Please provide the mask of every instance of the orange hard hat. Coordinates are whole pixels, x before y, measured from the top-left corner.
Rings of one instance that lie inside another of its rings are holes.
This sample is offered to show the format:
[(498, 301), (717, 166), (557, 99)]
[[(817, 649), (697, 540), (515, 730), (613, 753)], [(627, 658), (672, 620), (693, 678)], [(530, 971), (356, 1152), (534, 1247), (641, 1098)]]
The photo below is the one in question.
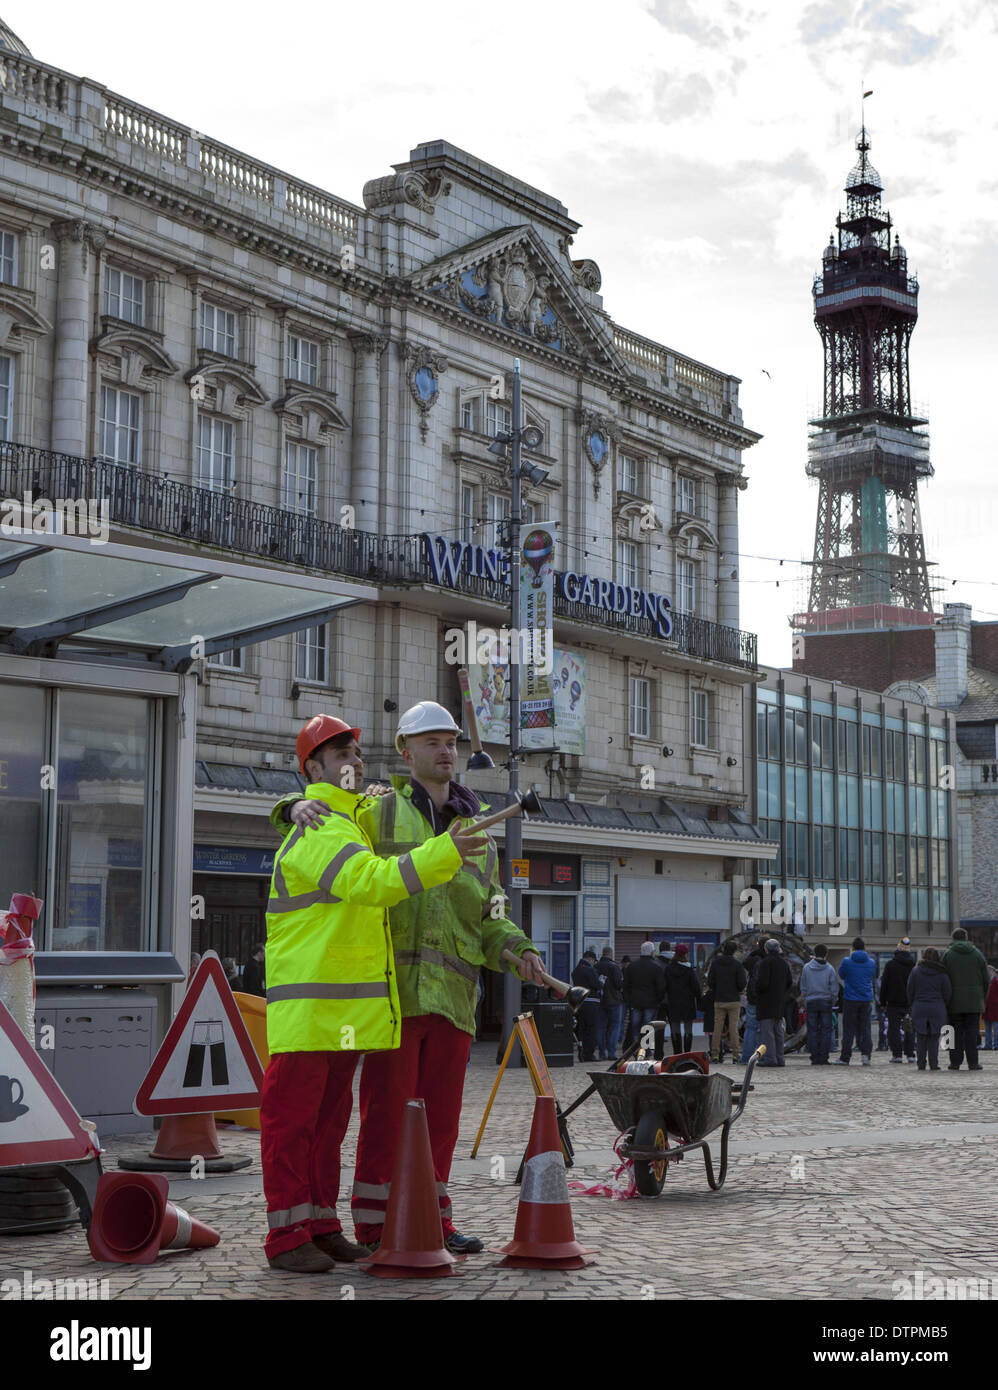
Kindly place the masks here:
[(350, 733), (359, 742), (362, 731), (333, 716), (323, 714), (312, 717), (300, 732), (296, 741), (296, 751), (303, 776), (307, 776), (305, 769), (305, 762), (319, 746), (341, 734)]

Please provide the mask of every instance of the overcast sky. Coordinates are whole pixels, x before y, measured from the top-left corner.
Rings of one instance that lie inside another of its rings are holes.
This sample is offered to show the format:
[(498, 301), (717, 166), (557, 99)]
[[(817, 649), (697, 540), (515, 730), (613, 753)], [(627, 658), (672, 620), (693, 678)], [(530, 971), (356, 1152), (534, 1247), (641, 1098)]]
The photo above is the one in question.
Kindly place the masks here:
[(745, 424), (765, 437), (743, 456), (751, 486), (741, 497), (742, 627), (759, 632), (762, 661), (790, 664), (789, 613), (804, 603), (800, 562), (812, 555), (817, 491), (805, 477), (807, 417), (820, 411), (823, 357), (812, 319), (811, 281), (845, 196), (864, 87), (872, 161), (886, 185), (884, 200), (920, 280), (920, 316), (911, 348), (912, 397), (929, 412), (935, 478), (921, 490), (923, 521), (938, 601), (969, 601), (977, 617), (998, 617), (994, 404), (998, 244), (996, 235), (998, 8), (992, 0), (846, 0), (809, 4), (720, 0), (508, 1), (493, 7), (443, 0), (350, 4), (175, 3), (147, 11), (123, 0), (102, 0), (99, 10), (62, 0), (1, 0), (0, 13), (39, 59), (76, 73), (360, 205), (364, 181), (387, 173), (420, 142), (442, 137), (559, 198), (582, 227), (572, 251), (601, 265), (604, 304), (617, 323), (741, 378)]

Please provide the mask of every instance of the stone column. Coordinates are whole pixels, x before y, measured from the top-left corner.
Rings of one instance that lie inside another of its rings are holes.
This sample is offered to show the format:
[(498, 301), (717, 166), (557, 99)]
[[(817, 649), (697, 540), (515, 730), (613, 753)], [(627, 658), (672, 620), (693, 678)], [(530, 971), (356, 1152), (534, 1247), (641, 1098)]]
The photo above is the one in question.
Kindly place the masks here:
[(58, 241), (58, 276), (51, 427), (51, 448), (55, 451), (84, 457), (90, 454), (88, 431), (89, 342), (92, 306), (92, 282), (96, 259), (89, 253), (100, 251), (106, 242), (105, 231), (81, 219), (54, 223), (53, 231)]
[(374, 332), (354, 332), (348, 336), (355, 354), (354, 367), (351, 471), (351, 484), (348, 502), (355, 507), (357, 529), (377, 533), (380, 523), (379, 500), (380, 444), (381, 422), (379, 379), (379, 361), (387, 345), (387, 338)]
[(737, 493), (747, 487), (747, 481), (739, 478), (718, 477), (718, 538), (719, 548), (717, 602), (717, 621), (720, 625), (736, 628), (740, 627), (738, 574), (739, 546)]

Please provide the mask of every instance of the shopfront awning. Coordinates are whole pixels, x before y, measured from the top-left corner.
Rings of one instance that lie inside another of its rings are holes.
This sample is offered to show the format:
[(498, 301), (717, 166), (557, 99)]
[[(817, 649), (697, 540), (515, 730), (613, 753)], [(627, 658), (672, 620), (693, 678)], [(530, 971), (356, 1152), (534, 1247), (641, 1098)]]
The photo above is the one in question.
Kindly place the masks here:
[(328, 621), (339, 609), (378, 599), (376, 589), (366, 585), (310, 576), (264, 565), (222, 561), (216, 557), (119, 544), (93, 544), (87, 538), (63, 535), (0, 534), (0, 650), (31, 656), (54, 656), (61, 645), (108, 657), (138, 656), (169, 670), (186, 671), (194, 660), (267, 640)]

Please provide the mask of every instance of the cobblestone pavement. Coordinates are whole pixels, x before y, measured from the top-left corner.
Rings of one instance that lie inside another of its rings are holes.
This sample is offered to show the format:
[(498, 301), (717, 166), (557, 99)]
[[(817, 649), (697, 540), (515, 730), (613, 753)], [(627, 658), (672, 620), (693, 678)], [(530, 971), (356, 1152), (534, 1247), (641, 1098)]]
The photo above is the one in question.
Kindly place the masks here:
[[(918, 1072), (914, 1065), (894, 1066), (879, 1052), (870, 1066), (811, 1068), (806, 1059), (789, 1058), (786, 1068), (757, 1071), (745, 1111), (733, 1130), (728, 1180), (721, 1193), (710, 1193), (699, 1154), (671, 1166), (660, 1198), (622, 1201), (573, 1196), (576, 1236), (599, 1253), (589, 1269), (567, 1272), (502, 1269), (493, 1253), (468, 1257), (458, 1278), (427, 1281), (378, 1280), (345, 1264), (319, 1277), (269, 1271), (261, 1248), (266, 1229), (257, 1133), (219, 1128), (227, 1155), (253, 1155), (251, 1169), (196, 1181), (171, 1175), (171, 1193), (182, 1206), (221, 1231), (221, 1244), (206, 1251), (163, 1255), (151, 1266), (97, 1266), (90, 1258), (82, 1231), (0, 1240), (0, 1277), (31, 1269), (33, 1279), (108, 1278), (111, 1299), (463, 1299), (892, 1299), (912, 1276), (998, 1280), (998, 1244), (993, 1195), (998, 1177), (998, 1054), (981, 1053), (982, 1073)], [(469, 1070), (451, 1193), (459, 1229), (480, 1235), (492, 1250), (512, 1238), (519, 1190), (512, 1181), (529, 1132), (534, 1095), (525, 1069), (504, 1075), (477, 1160), (468, 1157), (495, 1074), (493, 1044), (478, 1044)], [(571, 1176), (594, 1179), (611, 1165), (614, 1128), (595, 1095), (568, 1121), (577, 1159)], [(552, 1072), (563, 1108), (589, 1084), (583, 1067)], [(148, 1147), (148, 1135), (104, 1139), (106, 1168), (113, 1172), (118, 1155)], [(354, 1162), (356, 1113), (344, 1148), (344, 1164)], [(352, 1170), (346, 1167), (339, 1215), (346, 1219)], [(736, 1078), (743, 1069), (727, 1066), (721, 1071)]]

